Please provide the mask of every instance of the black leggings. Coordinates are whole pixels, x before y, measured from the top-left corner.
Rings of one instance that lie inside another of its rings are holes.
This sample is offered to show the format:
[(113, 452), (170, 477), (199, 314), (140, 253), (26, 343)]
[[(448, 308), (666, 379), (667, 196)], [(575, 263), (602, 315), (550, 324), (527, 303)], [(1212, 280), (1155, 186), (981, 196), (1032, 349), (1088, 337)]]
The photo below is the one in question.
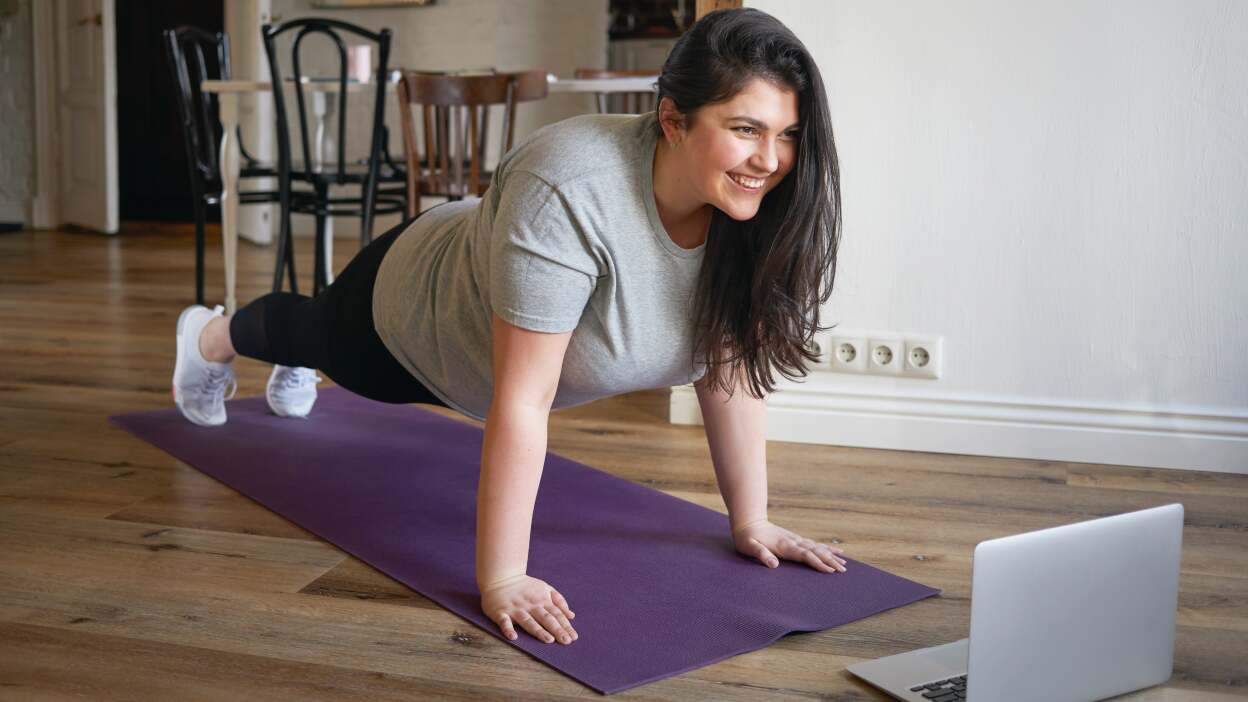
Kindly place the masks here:
[(254, 300), (236, 312), (229, 324), (231, 342), (238, 354), (266, 362), (288, 366), (302, 366), (319, 370), (342, 387), (367, 398), (390, 403), (424, 403), (447, 406), (406, 370), (385, 347), (375, 329), (372, 311), (373, 292), (379, 267), (386, 252), (408, 225), (410, 220), (386, 232), (360, 251), (330, 285), (314, 298), (287, 292), (270, 293)]

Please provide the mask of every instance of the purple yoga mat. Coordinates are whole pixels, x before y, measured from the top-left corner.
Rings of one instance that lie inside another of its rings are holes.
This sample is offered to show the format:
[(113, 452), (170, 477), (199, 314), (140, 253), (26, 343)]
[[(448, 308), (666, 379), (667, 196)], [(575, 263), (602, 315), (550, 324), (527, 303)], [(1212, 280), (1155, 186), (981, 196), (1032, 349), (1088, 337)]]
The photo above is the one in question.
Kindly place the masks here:
[(226, 426), (207, 428), (188, 423), (175, 408), (112, 417), (119, 425), (405, 584), (491, 634), (602, 693), (611, 694), (767, 646), (789, 632), (823, 630), (936, 595), (939, 591), (849, 558), (847, 573), (825, 574), (789, 560), (772, 570), (734, 550), (726, 515), (549, 453), (534, 511), (528, 572), (557, 588), (572, 604), (579, 639), (570, 645), (540, 643), (518, 627), (519, 639), (510, 642), (480, 609), (475, 577), (475, 505), (483, 431), (414, 406), (379, 404), (334, 387), (322, 390), (308, 420), (283, 419), (270, 414), (262, 397), (230, 401)]

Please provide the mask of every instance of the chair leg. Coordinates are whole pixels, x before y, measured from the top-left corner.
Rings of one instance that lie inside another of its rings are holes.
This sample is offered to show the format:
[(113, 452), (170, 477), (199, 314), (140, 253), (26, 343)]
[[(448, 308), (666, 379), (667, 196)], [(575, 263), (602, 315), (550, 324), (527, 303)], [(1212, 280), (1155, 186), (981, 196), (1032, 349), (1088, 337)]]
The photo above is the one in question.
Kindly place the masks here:
[(368, 245), (372, 240), (372, 226), (374, 217), (374, 213), (377, 183), (375, 178), (370, 178), (370, 184), (364, 185), (364, 204), (362, 208), (361, 223), (361, 234), (360, 247), (361, 249)]
[(196, 262), (195, 281), (195, 296), (196, 304), (204, 305), (205, 249), (205, 231), (206, 208), (202, 191), (196, 189), (193, 193), (194, 202), (195, 234), (195, 258)]
[(288, 273), (291, 283), (291, 293), (298, 294), (297, 278), (293, 250), (293, 236), (288, 227), (286, 254), (285, 254)]
[(277, 246), (275, 260), (275, 265), (271, 292), (282, 292), (283, 284), (284, 267), (286, 262), (288, 241), (287, 240), (288, 219), (283, 209), (283, 213), (279, 215), (279, 233), (277, 239)]
[(283, 190), (279, 194), (280, 215), (280, 231), (278, 239), (278, 247), (276, 253), (272, 292), (281, 292), (283, 287), (283, 276), (284, 268), (289, 273), (291, 292), (297, 294), (298, 286), (293, 257), (293, 239), (291, 229), (291, 216), (289, 198), (289, 193)]
[(326, 266), (326, 244), (327, 216), (323, 213), (328, 207), (328, 188), (317, 187), (318, 209), (316, 216), (316, 222), (314, 268), (313, 281), (314, 279), (313, 296), (319, 295), (327, 285)]

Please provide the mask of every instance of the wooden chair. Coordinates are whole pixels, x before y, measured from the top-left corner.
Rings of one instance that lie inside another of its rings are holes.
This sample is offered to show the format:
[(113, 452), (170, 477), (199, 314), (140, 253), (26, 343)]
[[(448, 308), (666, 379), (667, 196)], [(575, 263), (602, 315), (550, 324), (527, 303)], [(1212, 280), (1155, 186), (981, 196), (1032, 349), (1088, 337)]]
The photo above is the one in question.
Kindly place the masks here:
[[(599, 113), (608, 113), (608, 99), (611, 95), (620, 96), (616, 104), (621, 103), (622, 114), (638, 114), (656, 110), (655, 99), (657, 94), (653, 91), (639, 92), (601, 93), (595, 93)], [(633, 77), (645, 77), (657, 75), (658, 71), (624, 71), (580, 68), (575, 70), (574, 79), (603, 79)]]
[[(418, 215), (421, 195), (460, 200), (467, 196), (480, 197), (488, 187), (492, 172), (483, 169), (488, 146), (489, 118), (492, 107), (501, 105), (503, 142), (499, 155), (500, 159), (513, 146), (516, 103), (547, 97), (547, 73), (543, 69), (519, 72), (460, 75), (409, 70), (402, 72), (398, 87), (407, 175), (407, 214), (409, 218)], [(420, 112), (423, 140), (419, 139), (414, 114)]]

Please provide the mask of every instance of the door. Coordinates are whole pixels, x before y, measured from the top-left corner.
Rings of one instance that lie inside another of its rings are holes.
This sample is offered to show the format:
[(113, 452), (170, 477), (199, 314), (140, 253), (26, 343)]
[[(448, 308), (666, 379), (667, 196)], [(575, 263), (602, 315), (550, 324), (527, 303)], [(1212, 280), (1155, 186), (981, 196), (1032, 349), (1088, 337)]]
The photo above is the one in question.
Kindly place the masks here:
[[(224, 30), (223, 3), (203, 0), (192, 2), (135, 2), (131, 0), (115, 4), (119, 179), (120, 217), (126, 221), (194, 222), (194, 209), (189, 178), (189, 166), (174, 82), (166, 53), (162, 31), (180, 26), (192, 26), (213, 33)], [(208, 221), (217, 221), (217, 207), (209, 207)], [(215, 54), (206, 57), (215, 72)]]
[(114, 38), (114, 0), (56, 0), (55, 17), (59, 156), (61, 218), (65, 222), (108, 233), (117, 233), (119, 226), (118, 159), (116, 105), (116, 72)]

